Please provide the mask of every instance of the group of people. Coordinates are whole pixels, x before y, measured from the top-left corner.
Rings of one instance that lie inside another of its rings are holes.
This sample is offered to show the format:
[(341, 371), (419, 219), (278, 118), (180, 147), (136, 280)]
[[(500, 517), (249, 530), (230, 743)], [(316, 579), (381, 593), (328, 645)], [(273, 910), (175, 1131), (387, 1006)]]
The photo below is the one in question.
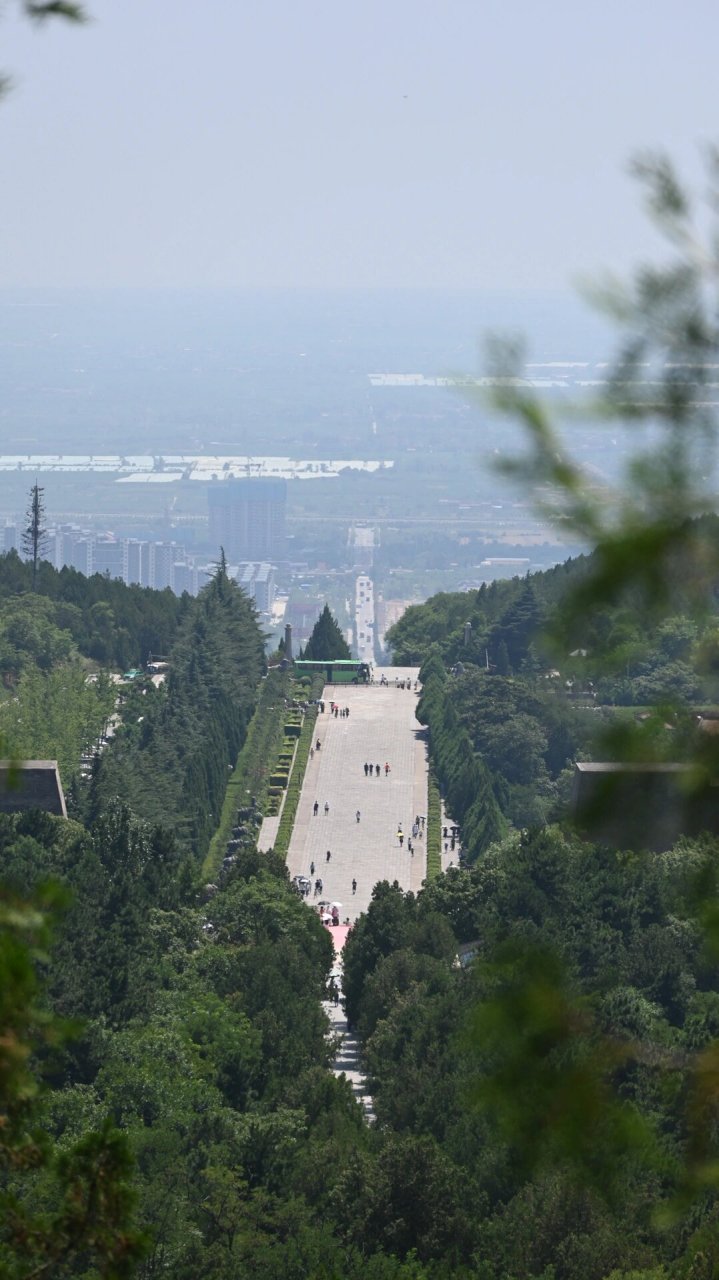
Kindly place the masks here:
[(457, 841), (459, 837), (459, 827), (456, 825), (451, 825), (448, 829), (447, 825), (443, 827), (444, 852), (450, 851), (454, 852)]
[[(377, 762), (374, 766), (370, 763), (365, 762), (364, 769), (365, 777), (372, 776), (380, 777), (380, 766)], [(384, 768), (385, 776), (389, 774), (390, 770), (390, 766), (388, 762), (385, 762)]]
[[(423, 838), (426, 819), (424, 815), (416, 814), (412, 828), (411, 837), (407, 837), (407, 845), (408, 851), (412, 856), (414, 853), (414, 847), (412, 841)], [(401, 821), (398, 825), (397, 838), (401, 849), (404, 843), (404, 834)]]
[(336, 716), (334, 717), (348, 718), (350, 713), (350, 709), (347, 705), (343, 708), (331, 701), (330, 706), (330, 714)]
[[(394, 687), (402, 690), (406, 689), (411, 691), (413, 687), (415, 692), (418, 691), (419, 685), (416, 679), (413, 686), (412, 680), (408, 678), (402, 678), (396, 677), (394, 681)], [(384, 674), (383, 674), (380, 680), (380, 687), (389, 687), (389, 682)]]

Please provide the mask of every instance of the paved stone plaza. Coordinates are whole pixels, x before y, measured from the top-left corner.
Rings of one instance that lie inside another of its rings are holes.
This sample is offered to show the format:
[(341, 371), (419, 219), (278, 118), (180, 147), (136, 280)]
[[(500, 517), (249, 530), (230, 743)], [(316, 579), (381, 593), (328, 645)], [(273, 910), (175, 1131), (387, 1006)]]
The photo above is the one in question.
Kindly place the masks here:
[[(314, 863), (312, 904), (316, 876), (323, 878), (322, 900), (342, 902), (341, 918), (354, 920), (367, 908), (374, 884), (383, 879), (397, 880), (403, 888), (418, 891), (426, 873), (425, 837), (414, 841), (415, 855), (409, 853), (407, 845), (415, 815), (427, 813), (427, 758), (423, 731), (415, 717), (417, 668), (375, 668), (373, 686), (327, 686), (324, 691), (326, 714), (317, 716), (316, 733), (322, 746), (308, 763), (287, 859), (290, 875), (310, 874), (310, 863)], [(331, 700), (351, 710), (348, 718), (331, 716), (329, 708)], [(365, 777), (364, 763), (380, 764), (380, 776)], [(395, 687), (395, 680), (411, 680), (412, 691)], [(401, 822), (405, 842), (400, 849), (397, 833)], [(386, 688), (379, 684), (383, 673), (389, 682)], [(357, 894), (352, 895), (352, 878), (357, 880)], [(318, 816), (312, 816), (315, 800), (319, 806)], [(390, 763), (390, 774), (385, 776), (385, 761)]]

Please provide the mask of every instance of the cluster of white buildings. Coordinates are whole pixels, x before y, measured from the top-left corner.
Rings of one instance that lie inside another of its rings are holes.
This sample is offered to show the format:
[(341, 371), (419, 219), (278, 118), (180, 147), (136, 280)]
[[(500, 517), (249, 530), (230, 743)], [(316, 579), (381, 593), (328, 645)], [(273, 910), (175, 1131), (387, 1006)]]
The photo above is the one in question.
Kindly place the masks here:
[[(187, 553), (182, 545), (174, 541), (153, 541), (128, 538), (120, 539), (108, 534), (99, 534), (72, 524), (49, 528), (43, 540), (43, 557), (56, 568), (71, 567), (87, 576), (98, 574), (120, 579), (126, 583), (161, 589), (170, 588), (178, 595), (186, 591), (195, 595), (205, 580), (206, 565)], [(15, 549), (22, 554), (22, 534), (16, 525), (7, 522), (3, 530), (3, 551)]]
[[(215, 569), (205, 558), (190, 554), (182, 544), (175, 541), (156, 541), (128, 538), (117, 538), (110, 534), (98, 534), (73, 524), (63, 524), (49, 529), (44, 538), (43, 557), (58, 570), (67, 565), (87, 576), (99, 574), (131, 584), (162, 590), (168, 588), (180, 596), (184, 591), (195, 596)], [(258, 612), (270, 614), (275, 593), (275, 577), (273, 565), (263, 562), (244, 562), (229, 566), (230, 573), (254, 602)], [(8, 521), (1, 530), (0, 550), (6, 552), (15, 549), (22, 555), (22, 532), (17, 525)]]

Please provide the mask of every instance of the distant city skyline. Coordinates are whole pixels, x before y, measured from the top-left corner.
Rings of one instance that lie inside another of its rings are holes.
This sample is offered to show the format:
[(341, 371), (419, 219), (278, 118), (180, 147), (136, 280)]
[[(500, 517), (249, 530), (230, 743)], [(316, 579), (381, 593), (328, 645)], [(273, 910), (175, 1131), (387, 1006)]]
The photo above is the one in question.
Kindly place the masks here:
[(653, 238), (625, 169), (638, 148), (664, 147), (689, 179), (701, 186), (699, 149), (716, 131), (715, 49), (719, 23), (715, 6), (701, 0), (686, 8), (671, 0), (569, 4), (568, 0), (477, 5), (476, 0), (449, 0), (443, 5), (404, 0), (338, 6), (325, 0), (301, 7), (284, 0), (250, 8), (229, 0), (182, 6), (167, 0), (88, 0), (92, 21), (82, 29), (54, 22), (36, 28), (11, 7), (2, 13), (2, 68), (15, 82), (0, 111), (3, 181), (0, 287), (399, 287), (561, 289), (604, 266), (621, 271), (652, 252)]

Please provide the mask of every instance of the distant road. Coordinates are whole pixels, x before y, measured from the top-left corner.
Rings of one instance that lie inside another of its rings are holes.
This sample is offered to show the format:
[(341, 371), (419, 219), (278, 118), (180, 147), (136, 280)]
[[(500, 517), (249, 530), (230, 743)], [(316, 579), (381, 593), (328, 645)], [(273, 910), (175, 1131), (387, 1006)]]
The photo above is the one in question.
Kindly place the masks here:
[(355, 641), (358, 659), (369, 664), (374, 664), (375, 649), (374, 638), (375, 617), (374, 590), (372, 579), (367, 574), (362, 574), (357, 577), (355, 588)]

